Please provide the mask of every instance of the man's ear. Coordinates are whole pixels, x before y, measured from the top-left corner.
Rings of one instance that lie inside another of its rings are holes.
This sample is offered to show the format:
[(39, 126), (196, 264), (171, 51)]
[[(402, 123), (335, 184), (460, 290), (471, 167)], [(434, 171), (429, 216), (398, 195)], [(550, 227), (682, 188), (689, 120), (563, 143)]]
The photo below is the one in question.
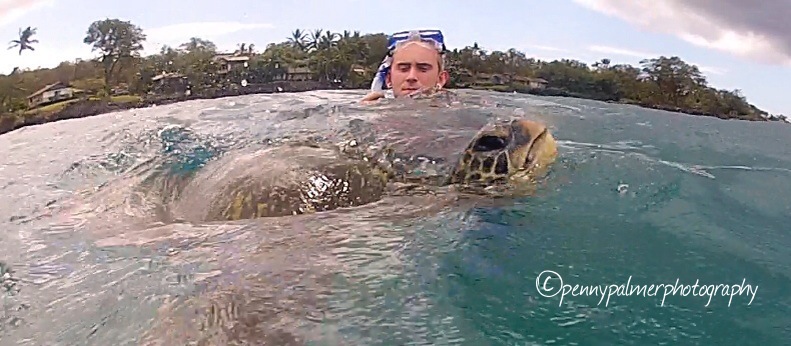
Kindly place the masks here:
[(387, 88), (392, 88), (392, 84), (391, 75), (392, 74), (388, 73), (387, 72), (385, 80), (385, 84)]
[(443, 87), (448, 82), (449, 78), (449, 73), (445, 70), (444, 70), (440, 73), (438, 81), (438, 86)]

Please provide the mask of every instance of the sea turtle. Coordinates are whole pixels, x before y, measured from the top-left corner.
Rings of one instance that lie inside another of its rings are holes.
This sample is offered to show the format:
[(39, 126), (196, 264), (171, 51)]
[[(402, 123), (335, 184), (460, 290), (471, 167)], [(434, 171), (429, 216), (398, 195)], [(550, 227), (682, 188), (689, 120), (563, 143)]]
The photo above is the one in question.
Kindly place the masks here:
[[(79, 214), (74, 222), (96, 234), (98, 246), (138, 246), (167, 254), (164, 267), (194, 279), (186, 293), (180, 290), (173, 294), (141, 336), (141, 345), (200, 344), (306, 344), (312, 339), (326, 343), (331, 336), (311, 334), (322, 332), (341, 334), (342, 327), (333, 310), (333, 300), (344, 299), (341, 291), (367, 285), (366, 277), (397, 275), (399, 265), (367, 265), (360, 259), (368, 254), (379, 256), (378, 251), (361, 251), (351, 256), (336, 248), (350, 245), (373, 249), (392, 248), (410, 231), (395, 227), (384, 219), (429, 211), (451, 194), (443, 193), (456, 186), (469, 186), (473, 193), (504, 192), (499, 188), (530, 186), (529, 180), (546, 169), (556, 156), (555, 140), (541, 121), (495, 116), (474, 106), (446, 105), (433, 99), (428, 110), (421, 99), (414, 103), (397, 101), (363, 108), (351, 107), (313, 114), (278, 112), (265, 120), (272, 136), (260, 139), (263, 147), (229, 151), (200, 168), (194, 175), (156, 175), (157, 179), (144, 180), (148, 175), (131, 174), (112, 184), (83, 209), (94, 219), (87, 224)], [(161, 189), (171, 202), (167, 210), (154, 209), (163, 225), (141, 227), (149, 208), (127, 208), (127, 203), (160, 201), (145, 194), (135, 199), (138, 185), (145, 191)], [(324, 210), (335, 212), (207, 224), (202, 221), (235, 220), (306, 213)], [(356, 208), (342, 207), (372, 204), (385, 199), (396, 202)], [(117, 201), (109, 212), (104, 211), (109, 201)], [(170, 222), (174, 217), (196, 222)], [(381, 256), (397, 262), (400, 256)]]
[[(276, 145), (248, 153), (227, 156), (211, 164), (186, 187), (181, 196), (209, 196), (203, 200), (191, 200), (201, 212), (191, 216), (222, 220), (305, 213), (308, 208), (329, 210), (348, 205), (360, 205), (376, 201), (389, 194), (405, 194), (390, 197), (400, 203), (386, 203), (370, 208), (355, 208), (295, 217), (246, 220), (235, 236), (211, 236), (209, 230), (195, 235), (194, 248), (171, 256), (171, 260), (210, 257), (214, 276), (205, 278), (194, 295), (176, 298), (161, 308), (154, 322), (141, 338), (145, 345), (188, 344), (276, 344), (281, 345), (330, 344), (355, 344), (353, 332), (346, 335), (343, 309), (335, 310), (333, 301), (346, 299), (343, 292), (368, 291), (371, 277), (397, 275), (399, 265), (367, 265), (360, 258), (366, 251), (344, 256), (336, 246), (349, 246), (376, 249), (399, 243), (408, 232), (383, 220), (389, 215), (423, 213), (439, 200), (431, 195), (414, 197), (415, 189), (426, 188), (429, 192), (456, 185), (488, 188), (529, 186), (529, 180), (544, 171), (556, 155), (555, 139), (540, 122), (523, 119), (493, 120), (448, 110), (430, 118), (407, 112), (373, 116), (345, 122), (343, 126), (331, 125), (337, 132), (320, 131), (327, 138)], [(334, 183), (321, 185), (315, 182), (328, 177)], [(278, 208), (257, 208), (258, 203), (267, 203)], [(353, 296), (348, 299), (366, 302), (366, 298)], [(161, 239), (164, 230), (157, 230), (156, 235)], [(373, 257), (381, 256), (378, 251), (370, 251)], [(317, 186), (329, 186), (326, 190), (318, 191)]]
[(233, 153), (208, 164), (185, 185), (173, 209), (178, 218), (201, 221), (232, 220), (301, 214), (366, 204), (377, 201), (386, 195), (424, 191), (450, 186), (471, 188), (478, 192), (502, 192), (506, 189), (532, 186), (529, 180), (543, 172), (556, 156), (556, 142), (544, 123), (523, 118), (505, 119), (464, 107), (421, 108), (417, 101), (413, 106), (401, 105), (368, 113), (316, 115), (321, 121), (288, 120), (278, 123), (280, 134), (288, 140), (246, 153)]

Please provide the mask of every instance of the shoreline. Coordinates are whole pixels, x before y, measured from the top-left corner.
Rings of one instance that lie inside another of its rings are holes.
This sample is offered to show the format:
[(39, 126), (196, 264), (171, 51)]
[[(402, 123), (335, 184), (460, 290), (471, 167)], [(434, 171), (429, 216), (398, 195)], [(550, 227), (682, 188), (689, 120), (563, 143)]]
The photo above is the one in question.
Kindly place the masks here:
[[(226, 97), (256, 94), (266, 94), (280, 92), (302, 92), (320, 90), (350, 90), (346, 88), (340, 88), (336, 85), (312, 81), (291, 82), (285, 81), (281, 81), (247, 86), (243, 88), (214, 90), (208, 93), (198, 93), (188, 96), (177, 96), (143, 97), (138, 101), (118, 102), (96, 99), (81, 99), (73, 102), (56, 111), (28, 114), (0, 114), (0, 135), (28, 126), (60, 121), (70, 119), (90, 117), (117, 111), (157, 106), (198, 99), (214, 99)], [(615, 100), (599, 99), (582, 95), (577, 95), (559, 89), (527, 90), (520, 88), (498, 86), (500, 87), (458, 87), (452, 89), (468, 89), (493, 91), (498, 92), (528, 94), (539, 96), (567, 97), (599, 101), (603, 102), (637, 106), (642, 108), (666, 111), (691, 115), (714, 117), (725, 120), (732, 119), (750, 121), (774, 121), (760, 116), (733, 116), (722, 114), (715, 114), (689, 109), (622, 100)]]
[(114, 102), (104, 99), (91, 99), (85, 98), (77, 100), (56, 111), (27, 114), (0, 114), (0, 135), (28, 126), (37, 125), (71, 119), (84, 118), (119, 111), (165, 105), (192, 100), (205, 100), (244, 95), (295, 92), (338, 89), (329, 84), (311, 81), (298, 82), (300, 83), (286, 82), (274, 82), (247, 86), (243, 88), (225, 89), (214, 90), (209, 93), (196, 93), (188, 96), (182, 95), (176, 96), (172, 95), (164, 96), (141, 96), (139, 101)]
[[(648, 103), (629, 100), (609, 98), (593, 97), (588, 95), (578, 94), (559, 89), (553, 88), (526, 90), (522, 90), (519, 88), (508, 87), (510, 88), (498, 88), (494, 91), (514, 92), (541, 96), (564, 97), (583, 99), (617, 104), (638, 106), (642, 108), (665, 111), (690, 115), (699, 116), (715, 117), (720, 119), (727, 120), (762, 121), (771, 121), (773, 120), (757, 115), (732, 115), (711, 113), (693, 109), (688, 109), (666, 105)], [(491, 90), (491, 88), (476, 88), (474, 89)]]

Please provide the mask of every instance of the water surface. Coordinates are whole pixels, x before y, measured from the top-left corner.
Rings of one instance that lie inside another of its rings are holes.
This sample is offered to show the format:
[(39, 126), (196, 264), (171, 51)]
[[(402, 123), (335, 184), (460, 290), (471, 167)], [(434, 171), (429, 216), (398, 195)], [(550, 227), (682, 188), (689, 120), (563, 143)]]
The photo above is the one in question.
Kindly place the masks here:
[[(243, 340), (289, 344), (392, 345), (419, 344), (499, 345), (726, 344), (784, 344), (791, 339), (791, 225), (791, 184), (791, 127), (778, 123), (730, 121), (575, 99), (467, 91), (469, 116), (521, 115), (547, 122), (560, 144), (558, 160), (537, 195), (494, 206), (458, 205), (443, 199), (392, 199), (379, 204), (306, 216), (226, 222), (181, 222), (167, 219), (153, 192), (167, 178), (196, 171), (215, 158), (265, 146), (302, 123), (318, 128), (334, 117), (365, 116), (388, 111), (386, 104), (363, 109), (354, 103), (363, 93), (344, 91), (320, 91), (307, 93), (252, 95), (139, 109), (28, 127), (0, 136), (0, 199), (0, 261), (4, 262), (0, 338), (1, 345), (139, 345), (155, 339), (164, 342)], [(545, 297), (537, 290), (536, 277), (547, 269), (559, 274), (567, 285), (721, 284), (758, 286), (754, 297), (746, 292), (733, 297), (681, 295), (657, 296), (612, 296), (608, 302), (595, 295)], [(426, 117), (442, 109), (425, 108)]]

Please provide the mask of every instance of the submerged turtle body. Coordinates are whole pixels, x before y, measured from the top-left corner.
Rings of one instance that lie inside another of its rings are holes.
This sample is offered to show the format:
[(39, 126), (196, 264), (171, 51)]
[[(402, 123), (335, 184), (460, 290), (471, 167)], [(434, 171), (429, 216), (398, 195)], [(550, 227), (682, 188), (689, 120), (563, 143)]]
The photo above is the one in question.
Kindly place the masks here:
[(267, 148), (254, 152), (220, 158), (203, 172), (194, 177), (184, 189), (188, 193), (182, 194), (177, 211), (180, 217), (192, 220), (233, 220), (301, 214), (365, 204), (378, 200), (384, 194), (388, 173), (366, 162), (345, 157), (334, 148), (305, 144), (289, 144)]
[[(531, 177), (542, 172), (555, 159), (556, 149), (554, 139), (545, 126), (537, 122), (525, 119), (501, 120), (467, 110), (449, 107), (436, 109), (430, 115), (406, 108), (359, 117), (329, 119), (314, 130), (312, 138), (322, 138), (308, 142), (298, 139), (290, 144), (279, 144), (253, 153), (223, 158), (206, 166), (184, 190), (188, 192), (181, 202), (184, 215), (202, 220), (231, 220), (300, 214), (362, 205), (377, 201), (389, 193), (411, 191), (417, 186), (431, 188), (454, 184), (488, 188), (529, 186)], [(301, 128), (302, 137), (311, 128)], [(392, 186), (409, 188), (395, 191)]]

